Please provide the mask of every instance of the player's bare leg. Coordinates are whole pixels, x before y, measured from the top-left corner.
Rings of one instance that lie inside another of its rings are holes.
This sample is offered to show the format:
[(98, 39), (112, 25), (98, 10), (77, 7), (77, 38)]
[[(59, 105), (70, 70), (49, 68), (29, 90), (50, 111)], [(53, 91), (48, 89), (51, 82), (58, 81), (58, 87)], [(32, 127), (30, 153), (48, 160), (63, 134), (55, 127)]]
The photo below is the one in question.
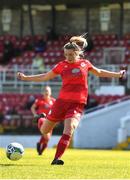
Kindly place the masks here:
[(51, 136), (52, 132), (50, 133), (49, 133), (46, 135), (42, 135), (38, 143), (37, 144), (37, 148), (36, 146), (38, 154), (41, 155), (42, 155), (43, 151), (47, 148), (48, 142)]
[(48, 129), (48, 133), (46, 135), (46, 132), (44, 133), (43, 134), (42, 127), (47, 126), (43, 124), (46, 124), (46, 119), (45, 118), (41, 118), (39, 119), (38, 120), (38, 127), (42, 134), (42, 135), (39, 141), (36, 146), (38, 154), (41, 155), (42, 155), (43, 151), (46, 149), (47, 145), (52, 133), (52, 131), (51, 131), (47, 128)]
[(69, 146), (71, 138), (75, 129), (76, 129), (79, 123), (79, 121), (75, 118), (68, 118), (70, 119), (66, 119), (64, 123), (64, 129), (63, 134), (60, 140), (59, 139), (59, 143), (58, 143), (56, 152), (55, 157), (51, 164), (54, 165), (63, 165), (64, 163), (64, 161), (60, 160), (61, 157), (65, 151), (68, 146)]
[(52, 131), (56, 124), (56, 122), (48, 121), (50, 120), (46, 119), (43, 124), (42, 124), (40, 128), (40, 132), (44, 135), (46, 135), (51, 132), (52, 132)]

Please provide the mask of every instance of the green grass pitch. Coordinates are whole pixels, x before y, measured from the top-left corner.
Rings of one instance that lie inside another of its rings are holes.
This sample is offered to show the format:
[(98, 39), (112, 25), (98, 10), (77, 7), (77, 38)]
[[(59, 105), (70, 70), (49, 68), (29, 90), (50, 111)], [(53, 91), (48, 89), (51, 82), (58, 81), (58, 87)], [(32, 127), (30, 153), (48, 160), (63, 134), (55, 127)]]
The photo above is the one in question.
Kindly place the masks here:
[(62, 159), (66, 162), (65, 163), (64, 166), (51, 166), (50, 164), (52, 160), (55, 153), (55, 149), (47, 149), (42, 156), (38, 156), (35, 149), (25, 149), (25, 153), (22, 159), (18, 161), (11, 161), (7, 159), (5, 153), (5, 149), (0, 149), (0, 179), (130, 179), (130, 151), (120, 151), (90, 150), (86, 150), (68, 149), (65, 153)]

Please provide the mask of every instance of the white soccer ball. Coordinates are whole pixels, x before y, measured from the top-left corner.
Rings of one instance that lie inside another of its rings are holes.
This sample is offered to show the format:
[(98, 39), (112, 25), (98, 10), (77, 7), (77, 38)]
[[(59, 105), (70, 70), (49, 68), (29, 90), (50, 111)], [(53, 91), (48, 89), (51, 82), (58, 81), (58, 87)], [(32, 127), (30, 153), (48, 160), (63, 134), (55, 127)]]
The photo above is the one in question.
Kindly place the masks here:
[(10, 143), (6, 148), (6, 154), (7, 158), (13, 161), (17, 161), (17, 160), (21, 159), (24, 153), (24, 149), (22, 145), (18, 143), (14, 142), (12, 143)]

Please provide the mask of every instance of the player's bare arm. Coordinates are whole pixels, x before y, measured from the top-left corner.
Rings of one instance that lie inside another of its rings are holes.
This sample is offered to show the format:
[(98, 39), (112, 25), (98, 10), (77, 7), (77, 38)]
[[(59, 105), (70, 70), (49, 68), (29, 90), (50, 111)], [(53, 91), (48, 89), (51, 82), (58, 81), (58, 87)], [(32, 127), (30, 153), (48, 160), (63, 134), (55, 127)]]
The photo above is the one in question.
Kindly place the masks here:
[(36, 107), (35, 102), (31, 107), (31, 111), (33, 115), (36, 115), (37, 114), (36, 110)]
[(96, 68), (94, 65), (90, 71), (91, 73), (99, 77), (103, 77), (114, 78), (122, 78), (126, 76), (126, 70), (122, 70), (118, 72), (107, 71), (107, 70)]
[(58, 75), (56, 74), (52, 71), (50, 71), (48, 72), (43, 74), (33, 75), (25, 75), (24, 73), (18, 72), (17, 74), (17, 78), (24, 81), (31, 81), (38, 82), (47, 81), (56, 77)]

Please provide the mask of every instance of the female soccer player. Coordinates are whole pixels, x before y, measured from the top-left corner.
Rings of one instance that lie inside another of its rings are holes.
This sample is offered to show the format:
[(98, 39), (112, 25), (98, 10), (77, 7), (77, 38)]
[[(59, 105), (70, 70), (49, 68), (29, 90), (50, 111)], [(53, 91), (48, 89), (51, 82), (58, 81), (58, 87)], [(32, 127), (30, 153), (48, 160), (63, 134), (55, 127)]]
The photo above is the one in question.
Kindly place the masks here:
[(51, 164), (54, 165), (62, 165), (65, 163), (60, 159), (64, 152), (68, 146), (74, 130), (78, 125), (87, 99), (88, 93), (88, 87), (87, 80), (88, 72), (90, 72), (97, 76), (101, 77), (116, 78), (122, 78), (125, 74), (125, 70), (121, 70), (120, 72), (113, 72), (97, 68), (91, 64), (88, 60), (83, 59), (81, 56), (83, 49), (81, 45), (86, 45), (87, 43), (86, 39), (81, 36), (73, 36), (68, 43), (64, 45), (64, 51), (65, 59), (57, 64), (53, 69), (46, 73), (42, 74), (27, 76), (25, 74), (18, 72), (17, 77), (21, 80), (38, 82), (47, 81), (54, 78), (60, 74), (63, 82), (63, 83), (58, 97), (53, 106), (49, 112), (45, 121), (41, 126), (40, 130), (43, 135), (48, 134), (55, 127), (56, 123), (64, 120), (64, 128), (62, 137), (59, 141), (54, 159)]
[[(50, 86), (46, 86), (44, 89), (43, 94), (43, 96), (37, 99), (36, 99), (31, 108), (32, 113), (34, 116), (34, 121), (35, 119), (38, 123), (38, 127), (40, 130), (41, 123), (42, 125), (46, 118), (46, 116), (51, 108), (55, 101), (55, 97), (54, 99), (51, 95), (51, 88)], [(36, 147), (37, 147), (37, 151), (39, 155), (42, 155), (43, 152), (47, 146), (49, 140), (51, 135), (51, 132), (47, 133), (49, 134), (43, 135), (42, 135)]]

